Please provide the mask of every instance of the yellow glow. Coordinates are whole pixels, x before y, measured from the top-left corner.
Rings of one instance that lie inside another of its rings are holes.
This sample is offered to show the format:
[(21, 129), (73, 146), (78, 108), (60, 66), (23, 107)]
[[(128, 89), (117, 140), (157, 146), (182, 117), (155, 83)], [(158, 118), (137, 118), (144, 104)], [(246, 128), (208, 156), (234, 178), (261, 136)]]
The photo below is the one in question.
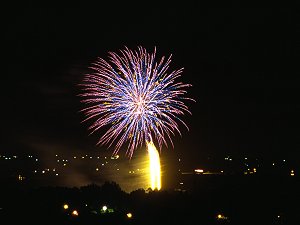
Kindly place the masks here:
[(102, 209), (104, 211), (106, 211), (107, 210), (107, 206), (103, 206)]
[(217, 217), (218, 220), (226, 220), (229, 219), (222, 214), (218, 214)]
[(132, 218), (132, 214), (131, 213), (127, 213), (127, 217), (130, 218)]
[(195, 169), (194, 171), (197, 173), (203, 173), (204, 172), (203, 169)]
[(147, 145), (148, 149), (149, 161), (149, 167), (150, 179), (151, 189), (154, 190), (156, 189), (159, 190), (161, 189), (161, 174), (160, 161), (159, 154), (156, 148), (152, 142), (148, 142)]
[(73, 216), (78, 216), (79, 214), (77, 210), (73, 210), (72, 213)]
[(23, 181), (21, 180), (25, 180), (23, 179), (25, 178), (20, 175), (18, 175), (18, 180)]
[(68, 209), (69, 208), (68, 204), (64, 204), (63, 207), (64, 209)]
[(294, 173), (294, 170), (291, 170), (290, 175), (292, 176), (296, 175)]

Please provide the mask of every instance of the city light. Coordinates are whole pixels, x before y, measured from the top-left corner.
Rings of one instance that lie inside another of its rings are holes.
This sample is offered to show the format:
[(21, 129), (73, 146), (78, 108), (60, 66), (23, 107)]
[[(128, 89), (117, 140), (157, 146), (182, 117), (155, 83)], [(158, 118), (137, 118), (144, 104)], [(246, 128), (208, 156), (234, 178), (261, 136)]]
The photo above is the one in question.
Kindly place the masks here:
[(204, 172), (203, 169), (195, 169), (194, 171), (197, 173), (203, 173)]
[[(40, 158), (36, 155), (26, 154), (23, 156), (12, 154), (3, 154), (0, 158), (3, 163), (9, 163), (5, 166), (12, 167), (11, 170), (16, 168), (14, 163), (32, 163), (32, 169), (16, 171), (12, 175), (17, 182), (21, 185), (25, 182), (31, 182), (32, 178), (42, 181), (42, 179), (48, 179), (52, 182), (61, 182), (60, 177), (63, 178), (76, 166), (76, 160), (73, 160), (74, 155), (68, 156), (70, 157), (60, 155), (57, 157), (49, 158), (49, 162), (51, 166), (45, 166), (44, 159)], [(187, 171), (182, 171), (186, 163), (181, 157), (180, 161), (180, 165), (176, 164), (177, 168), (173, 169), (181, 176), (189, 175), (202, 176), (208, 176), (213, 174), (218, 175), (224, 175), (237, 174), (247, 176), (256, 176), (258, 173), (262, 175), (269, 173), (273, 173), (279, 175), (284, 173), (287, 177), (295, 178), (299, 174), (296, 174), (297, 167), (291, 163), (287, 158), (282, 158), (277, 161), (265, 161), (255, 158), (253, 159), (248, 157), (246, 162), (243, 157), (235, 160), (240, 164), (232, 171), (228, 170), (220, 165), (212, 165), (212, 170), (207, 171), (207, 168), (201, 168), (201, 163), (199, 162), (199, 167), (195, 167)], [(115, 173), (119, 176), (122, 176), (124, 172), (133, 180), (139, 182), (139, 184), (130, 183), (129, 185), (125, 184), (120, 181), (121, 185), (125, 186), (126, 191), (132, 191), (132, 188), (139, 185), (145, 189), (149, 188), (153, 190), (160, 190), (158, 188), (151, 186), (151, 179), (153, 180), (157, 179), (156, 183), (162, 182), (162, 177), (151, 174), (150, 169), (150, 161), (149, 154), (146, 154), (143, 160), (143, 164), (131, 164), (132, 166), (124, 166), (122, 159), (113, 159), (109, 156), (105, 161), (105, 156), (100, 156), (89, 154), (76, 155), (78, 160), (83, 156), (87, 159), (91, 156), (95, 159), (99, 156), (99, 160), (88, 160), (88, 162), (92, 168), (91, 172), (105, 176), (110, 173)], [(179, 178), (174, 184), (174, 188), (183, 187), (189, 189), (190, 185), (189, 182), (185, 182), (184, 179)], [(273, 170), (266, 170), (268, 164)], [(36, 158), (40, 159), (38, 163), (34, 162)], [(220, 155), (219, 159), (223, 160), (225, 158)], [(17, 158), (16, 162), (13, 162), (15, 158), (15, 155)], [(157, 170), (162, 173), (161, 168)], [(175, 158), (176, 162), (179, 158), (179, 157)], [(229, 163), (229, 157), (226, 157)], [(10, 159), (12, 160), (5, 160), (5, 158)]]
[(119, 157), (119, 155), (114, 155), (116, 156), (111, 156), (111, 158), (112, 160), (120, 158)]
[(127, 214), (127, 218), (130, 218), (128, 219), (132, 218), (132, 213), (127, 213), (126, 216)]
[(20, 175), (18, 175), (18, 180), (20, 181), (22, 181), (26, 178), (24, 176)]
[(217, 220), (226, 220), (229, 218), (227, 217), (220, 213), (221, 214), (219, 214), (216, 216)]
[(66, 211), (69, 207), (69, 205), (68, 204), (64, 204), (63, 207)]
[(104, 214), (105, 213), (114, 213), (114, 209), (113, 208), (109, 208), (105, 205), (101, 208), (100, 213)]
[(73, 210), (72, 213), (73, 216), (78, 216), (79, 214), (77, 210)]

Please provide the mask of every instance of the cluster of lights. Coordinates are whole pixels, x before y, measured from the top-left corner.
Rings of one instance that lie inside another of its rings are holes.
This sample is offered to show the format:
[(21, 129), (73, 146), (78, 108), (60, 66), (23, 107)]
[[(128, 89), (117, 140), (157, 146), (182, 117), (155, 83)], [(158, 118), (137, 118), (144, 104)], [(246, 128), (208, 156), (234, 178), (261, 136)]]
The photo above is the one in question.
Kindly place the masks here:
[[(72, 163), (72, 158), (80, 160), (80, 157), (98, 159), (95, 163), (97, 164), (93, 169), (94, 171), (98, 173), (102, 171), (102, 167), (109, 163), (108, 160), (116, 160), (120, 158), (119, 155), (117, 155), (110, 157), (105, 157), (85, 155), (81, 156), (72, 156), (70, 160), (66, 157), (63, 157), (56, 154), (56, 159), (58, 163), (59, 161), (61, 168), (66, 167)], [(47, 175), (60, 176), (58, 169), (54, 168), (40, 168), (31, 171), (31, 173), (44, 176)], [(246, 175), (256, 174), (260, 167), (258, 164), (254, 169), (248, 157), (244, 157), (241, 159), (246, 168), (243, 173)], [(224, 174), (224, 171), (222, 170), (218, 172), (212, 172), (197, 168), (192, 172), (187, 173), (183, 172), (181, 174), (220, 174)], [(23, 159), (22, 157), (15, 155), (6, 154), (4, 155), (0, 155), (0, 159), (12, 160), (15, 159)], [(277, 166), (273, 168), (276, 168), (280, 165), (286, 165), (288, 160), (282, 158), (281, 160), (270, 162), (269, 165)], [(287, 172), (286, 170), (286, 175), (294, 177), (295, 175), (296, 177), (295, 168), (291, 167)], [(27, 154), (24, 159), (28, 158), (34, 161), (39, 161), (36, 155)], [(139, 172), (137, 171), (145, 172), (141, 169), (137, 169), (133, 170), (129, 170), (128, 173), (134, 176)], [(22, 181), (26, 178), (22, 176), (20, 178), (17, 174), (16, 180)], [(232, 162), (232, 157), (228, 156), (224, 159)], [(120, 170), (117, 166), (113, 169), (116, 171)], [(100, 161), (99, 165), (97, 162), (100, 159), (105, 161), (103, 162)], [(178, 162), (182, 162), (182, 159), (178, 158)], [(118, 165), (114, 163), (115, 167)], [(254, 159), (257, 160), (259, 159)]]
[[(79, 215), (79, 214), (78, 210), (74, 209), (70, 211), (72, 216), (74, 217), (78, 217)], [(63, 207), (64, 210), (67, 211), (68, 211), (70, 207), (69, 206), (68, 204), (64, 204)]]
[[(216, 220), (225, 222), (229, 220), (229, 217), (224, 215), (223, 213), (219, 213), (215, 216)], [(101, 208), (100, 212), (103, 214), (108, 213), (113, 213), (114, 211), (114, 210), (105, 205), (104, 204)], [(73, 209), (71, 210), (70, 211), (72, 216), (77, 217), (79, 216), (79, 211), (77, 209)], [(127, 212), (126, 215), (126, 216), (128, 219), (132, 219), (133, 218), (133, 214), (131, 212)], [(65, 211), (69, 211), (70, 208), (68, 204), (63, 204), (63, 208)], [(277, 215), (276, 217), (277, 219), (281, 219), (281, 215)], [(87, 204), (84, 205), (87, 206)], [(91, 211), (94, 212), (96, 211)]]
[(25, 180), (25, 177), (19, 174), (18, 176), (18, 180), (21, 181)]
[[(70, 206), (67, 204), (63, 204), (63, 207), (64, 211), (69, 212), (71, 216), (76, 217), (80, 216), (79, 215), (79, 211), (76, 209), (71, 209), (70, 211)], [(114, 213), (114, 210), (105, 205), (104, 204), (101, 208), (100, 213), (103, 214), (110, 213)], [(131, 212), (127, 212), (129, 213), (126, 213), (126, 217), (129, 219), (132, 219), (133, 215)], [(92, 212), (97, 214), (96, 211), (92, 211)], [(87, 207), (87, 204), (84, 205)]]
[[(63, 158), (61, 159), (56, 159), (57, 163), (63, 163), (61, 164), (64, 168), (65, 167), (69, 164), (66, 164), (70, 161), (67, 159)], [(41, 175), (42, 174), (45, 174), (51, 170), (49, 169), (42, 169), (44, 170), (40, 170)], [(87, 158), (88, 158), (92, 159), (93, 157), (92, 156), (84, 155), (86, 156), (81, 156), (82, 159)], [(119, 155), (116, 155), (111, 157), (112, 160), (119, 159)], [(106, 163), (102, 163), (101, 166), (104, 166), (110, 162), (106, 161), (104, 162)], [(39, 172), (38, 170), (34, 170), (33, 173), (37, 174)], [(3, 157), (8, 159), (12, 159), (5, 156), (0, 156), (0, 158)], [(81, 157), (73, 156), (73, 160)], [(96, 171), (100, 171), (100, 170), (97, 166), (95, 169)], [(28, 158), (33, 158), (33, 156), (32, 155), (28, 155)], [(100, 159), (100, 156), (96, 156), (98, 157), (94, 157), (94, 158)], [(60, 174), (56, 173), (55, 174), (55, 176), (58, 176)], [(52, 171), (54, 172), (56, 171), (55, 167)], [(59, 155), (57, 154), (54, 156), (59, 157)], [(104, 158), (105, 159), (107, 159), (106, 155)], [(17, 156), (14, 156), (14, 158), (17, 158)], [(37, 157), (35, 160), (38, 161)], [(116, 169), (119, 170), (119, 168)]]
[(216, 219), (220, 221), (224, 221), (228, 220), (228, 216), (227, 218), (224, 214), (219, 213), (216, 217)]
[(226, 160), (232, 161), (232, 158), (228, 156), (228, 157), (223, 158)]
[(18, 157), (15, 155), (11, 156), (7, 156), (3, 155), (4, 156), (0, 156), (0, 158), (4, 158), (6, 160), (10, 160), (15, 159)]
[[(98, 156), (90, 156), (86, 154), (87, 155), (81, 156), (74, 156), (71, 158), (76, 159), (80, 159), (78, 158), (85, 159), (89, 159), (87, 158), (91, 159), (96, 158), (94, 159), (99, 159), (102, 157)], [(113, 160), (118, 159), (121, 157), (118, 155), (113, 155), (115, 156), (111, 156), (110, 159)], [(64, 162), (68, 162), (68, 159), (61, 159), (61, 161), (63, 161)], [(56, 154), (55, 156), (58, 157), (60, 156)], [(106, 155), (104, 158), (105, 159), (107, 159)], [(59, 162), (60, 161), (58, 158), (57, 162)]]
[[(47, 168), (43, 170), (41, 170), (41, 174), (47, 174), (45, 173), (50, 172), (50, 170), (51, 169)], [(54, 172), (56, 172), (56, 168), (53, 168), (51, 171)], [(38, 172), (38, 170), (34, 170), (33, 173), (37, 174)], [(55, 174), (55, 176), (58, 176), (60, 174), (56, 173)]]
[[(134, 170), (129, 170), (128, 173), (130, 174), (134, 174), (138, 172), (142, 172), (144, 170), (142, 169), (138, 169), (140, 168), (136, 169), (136, 171)], [(117, 170), (119, 170), (118, 167)]]
[(245, 175), (250, 174), (254, 174), (258, 171), (257, 170), (256, 168), (253, 168), (252, 170), (249, 168), (248, 167), (247, 171), (244, 172)]
[(110, 208), (109, 208), (105, 205), (103, 206), (102, 207), (100, 211), (100, 213), (103, 213), (101, 214), (106, 213), (113, 213), (114, 211), (114, 209)]
[(120, 158), (119, 157), (119, 155), (114, 155), (116, 156), (111, 156), (111, 158), (112, 160)]

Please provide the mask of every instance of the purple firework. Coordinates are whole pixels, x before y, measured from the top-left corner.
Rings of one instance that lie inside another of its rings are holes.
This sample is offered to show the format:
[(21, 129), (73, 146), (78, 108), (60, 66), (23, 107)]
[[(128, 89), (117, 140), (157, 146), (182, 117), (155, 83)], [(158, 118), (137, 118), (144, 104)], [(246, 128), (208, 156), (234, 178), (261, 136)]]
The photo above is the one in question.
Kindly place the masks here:
[(171, 55), (166, 61), (164, 56), (158, 62), (155, 58), (156, 50), (151, 54), (146, 51), (147, 50), (139, 46), (137, 51), (133, 51), (125, 47), (125, 50), (120, 50), (120, 54), (113, 52), (109, 52), (109, 61), (99, 58), (90, 67), (94, 72), (86, 74), (81, 85), (83, 92), (80, 96), (83, 98), (82, 101), (86, 106), (83, 110), (86, 117), (84, 121), (93, 120), (93, 122), (89, 129), (92, 133), (100, 129), (105, 129), (104, 135), (99, 139), (98, 144), (109, 144), (109, 148), (115, 142), (115, 149), (113, 154), (117, 154), (121, 146), (127, 143), (127, 153), (131, 158), (136, 148), (144, 143), (152, 141), (158, 143), (160, 150), (163, 144), (167, 146), (168, 140), (173, 145), (171, 137), (177, 131), (181, 136), (178, 124), (179, 122), (187, 126), (178, 116), (187, 112), (191, 114), (183, 100), (192, 99), (183, 97), (186, 92), (185, 88), (192, 85), (174, 81), (181, 76), (183, 68), (167, 73), (171, 59)]

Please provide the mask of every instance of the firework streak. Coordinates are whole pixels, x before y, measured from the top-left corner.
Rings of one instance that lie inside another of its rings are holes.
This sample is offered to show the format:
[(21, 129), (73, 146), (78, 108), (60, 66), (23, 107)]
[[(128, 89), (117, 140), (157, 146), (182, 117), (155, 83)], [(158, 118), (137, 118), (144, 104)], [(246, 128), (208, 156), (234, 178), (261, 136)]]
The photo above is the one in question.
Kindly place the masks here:
[(127, 144), (127, 150), (126, 154), (132, 157), (134, 150), (147, 142), (154, 142), (158, 143), (160, 150), (163, 144), (167, 146), (169, 141), (173, 146), (171, 137), (177, 132), (181, 135), (179, 128), (179, 123), (188, 126), (178, 117), (190, 112), (183, 101), (192, 99), (184, 97), (186, 93), (185, 89), (192, 85), (174, 81), (181, 76), (183, 68), (167, 73), (171, 60), (171, 56), (168, 58), (163, 57), (157, 61), (156, 58), (156, 50), (151, 54), (140, 46), (135, 52), (125, 47), (124, 50), (120, 50), (120, 54), (109, 52), (109, 61), (99, 58), (92, 64), (90, 68), (93, 72), (85, 75), (83, 81), (80, 85), (84, 93), (80, 94), (85, 107), (82, 111), (86, 117), (84, 121), (92, 120), (93, 122), (89, 129), (92, 133), (100, 129), (104, 130), (104, 134), (99, 140), (98, 144), (108, 144), (110, 148), (114, 144), (115, 151), (112, 153), (116, 155), (123, 144)]

